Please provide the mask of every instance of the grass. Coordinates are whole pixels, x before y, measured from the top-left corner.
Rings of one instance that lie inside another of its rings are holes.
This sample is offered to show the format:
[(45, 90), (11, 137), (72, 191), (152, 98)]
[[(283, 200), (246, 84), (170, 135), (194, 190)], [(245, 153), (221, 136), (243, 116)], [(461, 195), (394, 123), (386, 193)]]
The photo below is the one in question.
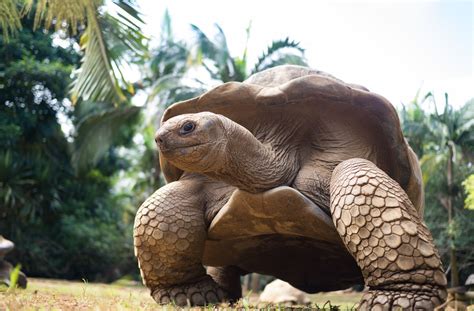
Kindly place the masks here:
[[(141, 286), (99, 284), (95, 283), (40, 279), (30, 278), (27, 289), (4, 290), (0, 292), (0, 310), (108, 310), (155, 310), (159, 309), (157, 305), (151, 298), (147, 289)], [(317, 306), (325, 310), (351, 310), (361, 297), (360, 293), (333, 292), (329, 293), (311, 295), (313, 308)], [(205, 308), (205, 310), (223, 309), (230, 310), (252, 310), (256, 309), (257, 295), (249, 295), (232, 308), (227, 305), (213, 306)], [(283, 306), (265, 305), (260, 304), (257, 308), (265, 310), (285, 310)], [(172, 310), (177, 309), (172, 305), (161, 306), (160, 310)], [(184, 308), (190, 310), (199, 310), (199, 308)], [(334, 306), (339, 306), (339, 309), (334, 309)]]

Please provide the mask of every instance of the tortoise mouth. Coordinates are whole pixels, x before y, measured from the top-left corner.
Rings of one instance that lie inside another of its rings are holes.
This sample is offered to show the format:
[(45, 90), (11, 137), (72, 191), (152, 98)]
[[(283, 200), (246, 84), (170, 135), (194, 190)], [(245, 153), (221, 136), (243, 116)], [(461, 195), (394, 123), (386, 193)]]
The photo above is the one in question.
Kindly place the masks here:
[(161, 153), (166, 154), (164, 153), (169, 153), (178, 150), (192, 148), (194, 147), (208, 145), (213, 143), (211, 142), (205, 142), (201, 143), (196, 143), (187, 145), (171, 146), (172, 147), (164, 146), (160, 146), (159, 149)]

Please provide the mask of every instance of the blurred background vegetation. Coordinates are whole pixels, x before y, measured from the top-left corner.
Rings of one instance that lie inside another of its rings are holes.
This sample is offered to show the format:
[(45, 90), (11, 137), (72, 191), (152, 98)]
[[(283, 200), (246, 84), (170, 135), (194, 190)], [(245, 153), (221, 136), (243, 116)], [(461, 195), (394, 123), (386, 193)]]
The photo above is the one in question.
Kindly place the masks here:
[[(150, 48), (148, 39), (142, 32), (143, 21), (133, 0), (113, 0), (106, 3), (94, 0), (42, 0), (32, 1), (1, 0), (0, 5), (0, 193), (0, 234), (14, 241), (17, 247), (8, 257), (14, 263), (21, 262), (24, 271), (31, 276), (99, 281), (112, 281), (124, 275), (138, 277), (132, 242), (132, 227), (136, 209), (146, 197), (163, 184), (153, 137), (162, 111), (173, 102), (194, 97), (219, 82), (242, 81), (252, 73), (281, 64), (307, 65), (303, 47), (288, 38), (276, 38), (253, 64), (247, 61), (247, 48), (238, 56), (230, 55), (225, 32), (215, 24), (215, 34), (206, 34), (196, 25), (192, 25), (194, 40), (184, 41), (174, 36), (170, 15), (165, 12), (158, 47)], [(422, 163), (426, 200), (425, 219), (434, 236), (453, 285), (461, 284), (474, 269), (474, 101), (452, 105), (446, 93), (445, 103), (435, 103), (433, 94), (416, 94), (414, 100), (399, 109), (403, 131)], [(140, 77), (138, 81), (129, 81), (126, 74), (131, 68), (139, 69)], [(137, 106), (134, 99), (139, 93), (147, 95), (147, 103)], [(251, 36), (250, 26), (242, 31)]]

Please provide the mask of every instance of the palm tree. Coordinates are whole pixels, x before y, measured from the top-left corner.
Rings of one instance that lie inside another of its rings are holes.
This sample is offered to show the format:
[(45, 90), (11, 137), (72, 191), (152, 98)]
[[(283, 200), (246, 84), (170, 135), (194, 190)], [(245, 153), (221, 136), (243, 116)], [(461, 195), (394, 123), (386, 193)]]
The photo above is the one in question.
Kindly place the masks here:
[[(459, 187), (454, 181), (454, 173), (463, 164), (472, 163), (474, 152), (474, 100), (470, 100), (460, 108), (456, 110), (450, 104), (446, 93), (443, 111), (439, 113), (433, 94), (429, 92), (420, 102), (418, 94), (409, 109), (403, 108), (400, 114), (404, 132), (415, 151), (421, 159), (421, 164), (423, 172), (423, 178), (426, 185), (431, 179), (443, 172), (443, 178), (444, 190), (436, 194), (437, 201), (447, 210), (448, 222), (447, 231), (451, 276), (451, 287), (459, 286), (459, 272), (456, 251), (456, 226), (455, 222), (456, 210), (454, 202), (456, 197), (460, 195)], [(433, 107), (433, 113), (429, 114), (422, 110), (421, 104), (426, 101), (430, 101)]]
[(191, 46), (184, 41), (175, 38), (172, 28), (171, 17), (166, 9), (161, 27), (161, 35), (158, 47), (152, 52), (151, 60), (149, 64), (149, 74), (144, 80), (145, 85), (150, 87), (148, 102), (157, 101), (162, 110), (174, 102), (188, 99), (197, 96), (205, 91), (205, 87), (203, 83), (196, 78), (190, 76), (189, 71), (192, 67)]
[(436, 141), (435, 137), (433, 137), (433, 132), (429, 125), (428, 119), (429, 117), (421, 105), (426, 101), (426, 97), (420, 99), (420, 90), (419, 90), (414, 98), (408, 105), (404, 105), (399, 112), (400, 119), (403, 132), (411, 147), (420, 159), (424, 156), (426, 143)]
[(206, 90), (204, 84), (188, 73), (192, 66), (190, 45), (185, 41), (177, 39), (173, 33), (171, 17), (167, 9), (164, 14), (160, 30), (160, 40), (158, 46), (150, 52), (150, 58), (144, 69), (146, 75), (141, 82), (143, 88), (147, 89), (148, 96), (145, 115), (139, 131), (143, 139), (143, 146), (137, 170), (128, 173), (134, 182), (133, 190), (137, 195), (137, 203), (141, 202), (162, 184), (160, 169), (154, 136), (160, 117), (165, 109), (174, 102), (188, 99), (197, 96)]
[[(439, 114), (433, 95), (429, 93), (426, 97), (433, 101), (435, 111), (431, 116), (431, 122), (434, 134), (438, 143), (436, 150), (437, 156), (426, 157), (425, 161), (432, 159), (439, 160), (440, 157), (445, 157), (447, 164), (445, 170), (447, 185), (446, 193), (440, 194), (439, 199), (448, 212), (448, 226), (452, 227), (455, 211), (453, 204), (454, 191), (453, 176), (453, 171), (457, 161), (456, 153), (462, 154), (466, 160), (472, 158), (472, 154), (474, 143), (474, 99), (468, 102), (458, 110), (454, 110), (448, 101), (448, 94), (445, 92), (445, 103), (443, 112)], [(450, 233), (450, 255), (451, 277), (451, 286), (455, 287), (459, 285), (459, 276), (454, 239), (454, 235)]]
[[(281, 40), (276, 40), (267, 48), (253, 65), (250, 71), (247, 59), (247, 45), (241, 57), (232, 57), (228, 48), (226, 37), (221, 27), (217, 24), (215, 24), (217, 32), (212, 41), (197, 25), (191, 25), (197, 39), (197, 49), (195, 57), (195, 61), (204, 67), (213, 79), (224, 82), (235, 81), (243, 81), (250, 75), (255, 73), (275, 66), (284, 64), (307, 65), (304, 55), (304, 49), (301, 48), (298, 43), (288, 38)], [(251, 24), (246, 30), (248, 43), (250, 36)]]
[[(141, 30), (143, 22), (133, 0), (28, 0), (23, 3), (17, 0), (2, 0), (0, 7), (0, 24), (7, 39), (9, 34), (15, 34), (21, 27), (21, 14), (34, 14), (34, 27), (54, 28), (57, 34), (63, 38), (79, 36), (79, 41), (83, 54), (80, 67), (75, 71), (70, 96), (73, 103), (77, 104), (76, 122), (74, 143), (72, 144), (73, 164), (77, 173), (86, 172), (91, 166), (95, 165), (115, 141), (116, 134), (125, 123), (137, 116), (139, 108), (130, 106), (129, 98), (135, 93), (134, 86), (124, 77), (122, 70), (130, 63), (142, 61), (147, 53), (146, 39)], [(90, 109), (90, 105), (95, 105), (97, 109)]]
[[(39, 27), (42, 23), (46, 29), (54, 26), (55, 31), (75, 35), (80, 32), (80, 46), (84, 52), (81, 66), (76, 72), (71, 95), (73, 102), (81, 100), (113, 102), (119, 104), (127, 101), (126, 92), (134, 93), (133, 86), (124, 77), (121, 71), (125, 62), (129, 60), (130, 55), (133, 57), (142, 56), (146, 49), (144, 42), (146, 38), (141, 31), (142, 20), (139, 13), (132, 0), (113, 0), (107, 10), (102, 9), (106, 3), (102, 0), (28, 0), (24, 2), (17, 0), (3, 0), (0, 4), (0, 23), (5, 39), (10, 34), (15, 34), (21, 27), (21, 15), (34, 12), (35, 27)], [(114, 14), (109, 13), (112, 10)]]

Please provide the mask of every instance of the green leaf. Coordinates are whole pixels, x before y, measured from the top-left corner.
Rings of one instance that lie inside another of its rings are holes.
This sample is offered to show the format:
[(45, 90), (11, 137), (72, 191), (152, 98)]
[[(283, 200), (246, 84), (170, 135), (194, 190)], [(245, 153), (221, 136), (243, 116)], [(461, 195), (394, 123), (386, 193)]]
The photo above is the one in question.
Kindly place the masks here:
[(268, 59), (266, 63), (261, 64), (261, 65), (258, 69), (258, 71), (262, 71), (276, 66), (290, 64), (294, 65), (307, 66), (307, 62), (301, 56), (297, 55), (285, 54), (287, 55), (280, 55), (273, 59), (269, 60)]
[(467, 195), (465, 201), (465, 208), (470, 210), (474, 210), (474, 174), (471, 174), (463, 183), (463, 185), (465, 189), (466, 195)]
[(71, 95), (74, 104), (81, 98), (85, 100), (114, 102), (115, 104), (124, 102), (126, 98), (122, 90), (126, 90), (130, 93), (134, 92), (133, 88), (124, 77), (121, 70), (127, 61), (123, 55), (131, 55), (136, 58), (144, 55), (146, 38), (141, 31), (142, 20), (138, 11), (130, 0), (113, 0), (117, 11), (114, 17), (106, 12), (100, 12), (99, 7), (104, 3), (100, 0), (27, 0), (24, 9), (26, 15), (36, 6), (34, 26), (38, 27), (43, 20), (45, 28), (49, 28), (54, 23), (56, 31), (62, 28), (64, 21), (73, 34), (77, 33), (79, 25), (87, 25), (80, 39), (81, 47), (84, 52), (81, 66), (77, 71)]
[(9, 291), (15, 289), (17, 286), (19, 276), (21, 267), (21, 265), (19, 264), (15, 266), (15, 268), (11, 271), (10, 276), (10, 278)]
[(2, 0), (0, 3), (0, 28), (2, 29), (5, 40), (7, 43), (10, 34), (15, 34), (20, 28), (21, 30), (20, 14), (18, 10), (18, 2), (14, 0)]
[(277, 56), (281, 53), (286, 49), (290, 49), (297, 52), (301, 56), (287, 57), (286, 59), (280, 55), (281, 61), (275, 61), (274, 65), (279, 65), (285, 63), (284, 61), (286, 60), (288, 64), (307, 65), (304, 56), (304, 49), (300, 47), (298, 42), (291, 40), (287, 37), (286, 39), (273, 41), (271, 45), (267, 47), (267, 49), (258, 59), (251, 73), (255, 73), (271, 67), (272, 61), (272, 57)]
[(443, 154), (431, 153), (424, 155), (420, 160), (420, 164), (422, 169), (422, 173), (423, 183), (427, 184), (430, 177), (431, 176), (435, 175), (435, 174), (440, 168), (440, 164), (443, 163), (443, 158), (444, 160)]
[(92, 114), (82, 119), (77, 128), (77, 134), (75, 138), (72, 157), (72, 163), (76, 173), (81, 174), (85, 172), (92, 167), (97, 164), (102, 157), (114, 143), (118, 136), (120, 128), (138, 115), (142, 108), (133, 106), (129, 107), (110, 108), (100, 112)]
[(71, 96), (74, 104), (81, 98), (87, 101), (98, 101), (121, 102), (125, 100), (125, 97), (118, 86), (110, 61), (107, 48), (96, 16), (91, 16), (90, 21), (85, 33), (81, 38), (81, 43), (84, 53), (81, 66), (77, 71), (77, 76), (73, 83), (73, 87)]
[(44, 26), (47, 30), (54, 24), (56, 31), (63, 28), (63, 23), (66, 23), (71, 30), (73, 34), (76, 34), (79, 26), (87, 23), (90, 15), (96, 12), (98, 7), (101, 3), (101, 1), (93, 0), (26, 0), (23, 12), (24, 14), (28, 14), (35, 6), (36, 8), (34, 22), (34, 28), (40, 27), (42, 21), (44, 22)]
[(106, 13), (100, 16), (97, 12), (93, 12), (87, 17), (88, 25), (85, 33), (81, 38), (81, 43), (84, 53), (81, 68), (77, 71), (78, 75), (73, 83), (72, 98), (74, 103), (81, 98), (86, 101), (101, 101), (112, 102), (116, 104), (124, 102), (126, 98), (122, 90), (128, 90), (133, 93), (134, 89), (121, 72), (121, 68), (130, 61), (125, 55), (131, 55), (142, 58), (146, 50), (145, 42), (147, 38), (142, 34), (139, 13), (124, 1), (115, 1), (119, 9), (115, 17)]

